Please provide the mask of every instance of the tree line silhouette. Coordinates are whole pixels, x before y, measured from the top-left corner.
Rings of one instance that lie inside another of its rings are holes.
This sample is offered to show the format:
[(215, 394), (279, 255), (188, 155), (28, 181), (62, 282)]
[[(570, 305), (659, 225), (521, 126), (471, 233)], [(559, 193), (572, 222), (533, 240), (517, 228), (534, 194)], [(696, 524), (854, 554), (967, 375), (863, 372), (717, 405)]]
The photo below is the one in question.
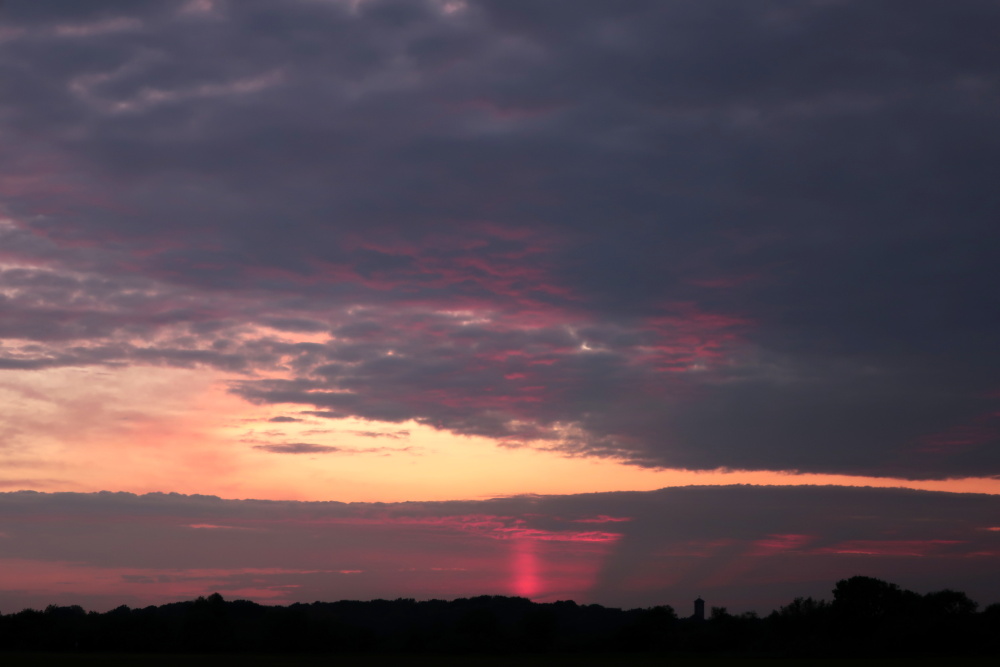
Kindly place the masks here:
[(218, 593), (195, 600), (133, 609), (123, 605), (106, 613), (88, 612), (78, 606), (49, 606), (43, 611), (28, 609), (0, 616), (0, 650), (13, 651), (336, 653), (379, 652), (404, 653), (487, 653), (603, 651), (645, 651), (810, 656), (1000, 654), (1000, 603), (982, 609), (963, 592), (944, 590), (921, 595), (879, 579), (857, 576), (836, 582), (832, 601), (798, 598), (763, 617), (752, 612), (736, 615), (714, 606), (706, 619), (682, 618), (668, 605), (628, 610), (564, 601), (540, 604), (520, 597), (484, 596), (447, 601), (411, 599), (298, 603), (287, 606), (267, 606), (244, 600), (226, 601)]

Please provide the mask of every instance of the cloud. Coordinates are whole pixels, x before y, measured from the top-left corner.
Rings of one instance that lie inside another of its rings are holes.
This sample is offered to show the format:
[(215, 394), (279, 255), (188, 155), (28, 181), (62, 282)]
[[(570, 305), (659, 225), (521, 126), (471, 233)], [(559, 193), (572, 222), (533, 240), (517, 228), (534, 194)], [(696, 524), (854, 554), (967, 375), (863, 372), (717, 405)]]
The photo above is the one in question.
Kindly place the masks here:
[(769, 469), (929, 478), (1000, 474), (1000, 429), (996, 427), (998, 210), (993, 41), (1000, 9), (975, 0), (898, 8), (870, 3), (594, 2), (517, 3), (498, 0), (329, 3), (293, 0), (281, 4), (188, 2), (83, 3), (74, 8), (16, 1), (6, 3), (0, 171), (0, 370), (157, 365), (221, 370), (233, 377), (232, 392), (250, 401), (320, 414), (397, 423), (410, 419), (454, 432), (655, 467)]
[(190, 528), (198, 530), (248, 530), (250, 529), (233, 526), (201, 523), (195, 523), (188, 526)]
[(393, 432), (380, 432), (372, 431), (350, 430), (348, 433), (362, 437), (373, 438), (404, 439), (409, 437), (410, 433), (408, 430), (400, 430)]
[(307, 443), (290, 443), (288, 444), (277, 444), (255, 445), (252, 448), (275, 453), (289, 454), (338, 453), (346, 451), (338, 447)]
[(735, 611), (754, 609), (764, 613), (801, 595), (827, 598), (835, 581), (858, 574), (879, 577), (921, 592), (949, 588), (962, 590), (984, 605), (1000, 599), (994, 570), (1000, 553), (1000, 532), (993, 529), (999, 500), (994, 496), (867, 488), (730, 486), (677, 488), (651, 492), (515, 497), (475, 501), (360, 503), (226, 500), (210, 496), (14, 492), (0, 494), (0, 516), (6, 537), (0, 607), (14, 611), (18, 605), (81, 604), (88, 608), (159, 603), (213, 592), (270, 602), (407, 597), (446, 598), (485, 594), (517, 594), (531, 573), (532, 598), (567, 599), (627, 607), (671, 604), (683, 614), (696, 596)]
[[(261, 450), (272, 453), (285, 454), (372, 454), (389, 455), (401, 453), (412, 453), (417, 450), (412, 447), (395, 448), (389, 447), (381, 447), (365, 448), (330, 446), (311, 443), (270, 443), (266, 444), (253, 445), (253, 449)], [(366, 434), (362, 433), (362, 437), (388, 437), (394, 439), (405, 437), (395, 434)]]

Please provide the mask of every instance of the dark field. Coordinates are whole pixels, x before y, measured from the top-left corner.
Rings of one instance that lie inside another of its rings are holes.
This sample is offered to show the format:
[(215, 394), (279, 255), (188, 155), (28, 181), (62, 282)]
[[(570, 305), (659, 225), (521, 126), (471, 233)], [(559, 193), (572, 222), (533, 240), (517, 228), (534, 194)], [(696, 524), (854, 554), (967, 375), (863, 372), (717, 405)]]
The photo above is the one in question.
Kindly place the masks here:
[(420, 655), (304, 656), (271, 656), (214, 654), (198, 655), (42, 653), (0, 653), (0, 664), (11, 667), (44, 667), (70, 665), (77, 667), (123, 667), (127, 666), (158, 667), (306, 667), (332, 666), (345, 667), (451, 667), (472, 666), (495, 667), (517, 666), (538, 667), (583, 667), (613, 665), (644, 667), (701, 667), (747, 665), (751, 667), (803, 667), (810, 666), (833, 667), (845, 666), (856, 667), (930, 667), (934, 665), (953, 665), (961, 667), (994, 667), (996, 658), (945, 657), (921, 658), (851, 659), (758, 658), (734, 657), (681, 657), (658, 654), (628, 654), (570, 655), (548, 654), (504, 656), (481, 656), (459, 655), (437, 656)]

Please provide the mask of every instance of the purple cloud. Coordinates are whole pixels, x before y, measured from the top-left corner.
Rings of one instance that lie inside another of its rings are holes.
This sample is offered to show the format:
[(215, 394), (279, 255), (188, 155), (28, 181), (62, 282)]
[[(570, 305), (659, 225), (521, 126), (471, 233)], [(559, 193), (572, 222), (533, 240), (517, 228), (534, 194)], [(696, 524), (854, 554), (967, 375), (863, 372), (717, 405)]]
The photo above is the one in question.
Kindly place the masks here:
[(460, 433), (656, 467), (770, 469), (926, 478), (1000, 474), (1000, 429), (996, 426), (998, 351), (998, 150), (991, 90), (998, 73), (993, 45), (1000, 9), (974, 0), (898, 8), (865, 2), (749, 4), (722, 0), (686, 4), (470, 0), (450, 8), (438, 0), (282, 3), (90, 2), (72, 6), (12, 1), (3, 6), (5, 98), (0, 102), (0, 372), (87, 366), (159, 365), (228, 373), (236, 396), (328, 416), (426, 424)]

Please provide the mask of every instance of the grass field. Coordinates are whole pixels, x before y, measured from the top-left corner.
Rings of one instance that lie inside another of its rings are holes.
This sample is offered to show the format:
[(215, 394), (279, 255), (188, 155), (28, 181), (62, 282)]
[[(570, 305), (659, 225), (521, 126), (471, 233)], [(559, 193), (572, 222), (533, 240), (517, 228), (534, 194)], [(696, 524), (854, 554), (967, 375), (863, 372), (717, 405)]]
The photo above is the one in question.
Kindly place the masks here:
[(332, 666), (341, 667), (504, 667), (516, 665), (520, 667), (594, 667), (607, 665), (643, 667), (709, 667), (715, 665), (762, 667), (773, 665), (784, 667), (840, 667), (930, 667), (934, 665), (955, 665), (959, 667), (994, 667), (996, 658), (955, 658), (827, 659), (716, 657), (681, 657), (659, 654), (540, 655), (488, 656), (453, 655), (445, 656), (413, 655), (230, 655), (226, 654), (186, 655), (43, 653), (0, 653), (0, 665), (7, 667), (50, 667), (54, 666), (93, 667), (306, 667)]

